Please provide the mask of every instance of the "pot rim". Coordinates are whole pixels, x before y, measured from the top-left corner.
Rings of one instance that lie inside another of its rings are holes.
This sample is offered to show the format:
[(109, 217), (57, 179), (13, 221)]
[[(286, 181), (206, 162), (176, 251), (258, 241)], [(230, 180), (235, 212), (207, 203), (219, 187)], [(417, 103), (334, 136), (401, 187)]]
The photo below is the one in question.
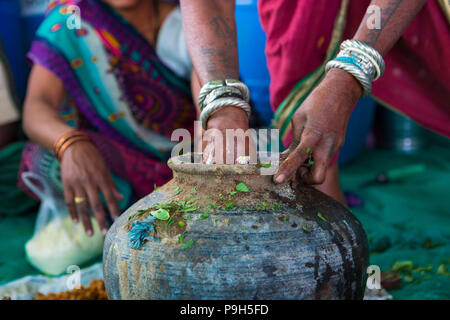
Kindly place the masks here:
[(261, 175), (261, 170), (266, 168), (261, 167), (261, 163), (266, 164), (271, 162), (271, 169), (273, 170), (272, 166), (279, 166), (279, 157), (280, 153), (272, 152), (258, 152), (258, 163), (254, 164), (207, 164), (201, 163), (202, 153), (190, 152), (179, 156), (173, 157), (168, 160), (168, 166), (176, 173), (182, 173), (198, 175)]

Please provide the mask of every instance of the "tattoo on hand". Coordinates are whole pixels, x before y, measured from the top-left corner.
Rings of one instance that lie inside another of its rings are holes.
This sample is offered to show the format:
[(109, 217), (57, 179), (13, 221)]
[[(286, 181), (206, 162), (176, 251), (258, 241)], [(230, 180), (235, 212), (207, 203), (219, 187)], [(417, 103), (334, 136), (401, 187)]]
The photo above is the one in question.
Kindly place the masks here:
[[(401, 4), (402, 4), (403, 0), (389, 0), (387, 5), (381, 8), (381, 29), (373, 29), (369, 30), (365, 39), (364, 42), (369, 45), (374, 47), (378, 40), (383, 30), (390, 21), (393, 16), (396, 12)], [(359, 32), (366, 28), (366, 21), (370, 18), (370, 14), (366, 14), (360, 27), (358, 31)], [(372, 1), (371, 5), (378, 5), (376, 1)]]
[(208, 74), (215, 79), (229, 78), (233, 78), (237, 76), (237, 71), (238, 67), (236, 59), (237, 48), (236, 37), (236, 28), (233, 22), (228, 22), (222, 17), (218, 16), (211, 19), (209, 23), (213, 28), (216, 36), (223, 40), (221, 44), (209, 47), (201, 46), (201, 52), (207, 67)]

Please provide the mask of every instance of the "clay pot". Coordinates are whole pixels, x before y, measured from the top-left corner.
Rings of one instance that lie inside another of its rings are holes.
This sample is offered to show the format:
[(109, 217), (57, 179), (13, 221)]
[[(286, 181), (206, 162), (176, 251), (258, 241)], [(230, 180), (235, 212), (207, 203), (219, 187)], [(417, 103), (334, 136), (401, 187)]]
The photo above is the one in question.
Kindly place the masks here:
[[(260, 168), (256, 165), (207, 165), (183, 162), (188, 158), (182, 156), (168, 162), (174, 173), (174, 179), (133, 205), (115, 222), (106, 236), (103, 257), (105, 286), (110, 299), (362, 299), (364, 290), (368, 257), (367, 237), (359, 221), (343, 206), (329, 197), (313, 188), (296, 184), (274, 185), (271, 176), (260, 175)], [(186, 225), (181, 227), (177, 220), (168, 227), (166, 221), (155, 222), (156, 237), (161, 241), (147, 241), (137, 250), (131, 249), (127, 240), (131, 222), (137, 218), (136, 214), (161, 203), (190, 198), (201, 198), (198, 202), (201, 207), (218, 207), (214, 210), (204, 209), (183, 213)], [(237, 184), (242, 182), (252, 191), (233, 194)], [(195, 242), (190, 248), (181, 249), (191, 238)], [(179, 235), (185, 234), (183, 243), (179, 244)]]

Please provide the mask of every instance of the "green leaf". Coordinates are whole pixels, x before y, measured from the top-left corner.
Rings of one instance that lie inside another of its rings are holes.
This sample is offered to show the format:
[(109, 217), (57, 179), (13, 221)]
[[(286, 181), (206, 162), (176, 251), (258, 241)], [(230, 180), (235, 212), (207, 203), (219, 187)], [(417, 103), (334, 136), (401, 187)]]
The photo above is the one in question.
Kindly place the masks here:
[(393, 271), (400, 272), (408, 270), (411, 270), (413, 267), (413, 262), (411, 261), (396, 261), (392, 267), (391, 270)]
[(174, 223), (174, 219), (172, 218), (170, 218), (167, 223), (167, 226), (169, 226)]
[(272, 164), (271, 163), (263, 164), (265, 163), (260, 163), (256, 165), (259, 167), (266, 168), (270, 168)]
[(181, 221), (179, 221), (178, 224), (179, 227), (184, 227), (185, 226), (185, 222)]
[(310, 160), (309, 163), (310, 165), (314, 165), (315, 162), (312, 160)]
[(232, 196), (236, 194), (238, 192), (236, 191), (231, 191), (230, 194), (230, 196)]
[(200, 217), (200, 219), (205, 219), (209, 217), (211, 215), (207, 212), (203, 213)]
[(175, 187), (174, 190), (174, 194), (173, 195), (175, 196), (181, 193), (182, 191), (183, 190), (179, 187)]
[(185, 235), (186, 234), (181, 234), (178, 239), (178, 240), (180, 244), (183, 243)]
[(185, 243), (181, 249), (182, 250), (184, 250), (190, 247), (194, 244), (194, 240), (192, 239), (190, 239), (186, 244)]
[(170, 215), (168, 211), (162, 208), (161, 208), (157, 210), (150, 213), (159, 220), (163, 220), (164, 221), (169, 219), (170, 217)]
[(302, 229), (305, 231), (307, 231), (307, 227), (304, 225), (303, 224)]
[(240, 192), (248, 192), (251, 190), (243, 183), (241, 182), (236, 185), (236, 190)]
[(443, 275), (450, 276), (450, 274), (447, 269), (445, 265), (446, 264), (440, 264), (437, 270), (437, 274)]
[(308, 155), (312, 153), (312, 151), (310, 147), (306, 146), (305, 149), (306, 147), (306, 151)]
[(273, 206), (273, 209), (276, 210), (281, 210), (281, 206), (279, 204), (275, 203)]
[(326, 222), (327, 222), (327, 221), (323, 215), (319, 212), (317, 215), (320, 219)]

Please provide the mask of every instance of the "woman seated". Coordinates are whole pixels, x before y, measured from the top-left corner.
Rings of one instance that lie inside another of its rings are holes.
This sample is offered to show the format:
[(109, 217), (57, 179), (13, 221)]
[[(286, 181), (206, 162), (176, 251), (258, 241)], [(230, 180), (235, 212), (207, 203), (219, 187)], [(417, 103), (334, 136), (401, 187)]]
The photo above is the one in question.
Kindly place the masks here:
[[(114, 219), (132, 201), (144, 196), (152, 191), (155, 185), (159, 186), (171, 179), (171, 171), (165, 164), (174, 143), (169, 140), (174, 129), (185, 128), (192, 132), (196, 112), (190, 92), (189, 81), (192, 69), (182, 30), (180, 10), (177, 5), (166, 1), (128, 0), (90, 0), (68, 1), (61, 0), (50, 3), (46, 18), (40, 27), (28, 56), (34, 65), (30, 76), (24, 111), (24, 130), (32, 141), (24, 149), (20, 172), (32, 171), (48, 179), (55, 188), (55, 196), (64, 196), (72, 219), (77, 222), (80, 217), (88, 235), (93, 234), (90, 215), (92, 211), (103, 233), (108, 229), (107, 211)], [(127, 190), (131, 190), (131, 198), (124, 199)], [(102, 205), (101, 195), (106, 203), (106, 208)], [(81, 29), (77, 20), (80, 16), (81, 12)]]

